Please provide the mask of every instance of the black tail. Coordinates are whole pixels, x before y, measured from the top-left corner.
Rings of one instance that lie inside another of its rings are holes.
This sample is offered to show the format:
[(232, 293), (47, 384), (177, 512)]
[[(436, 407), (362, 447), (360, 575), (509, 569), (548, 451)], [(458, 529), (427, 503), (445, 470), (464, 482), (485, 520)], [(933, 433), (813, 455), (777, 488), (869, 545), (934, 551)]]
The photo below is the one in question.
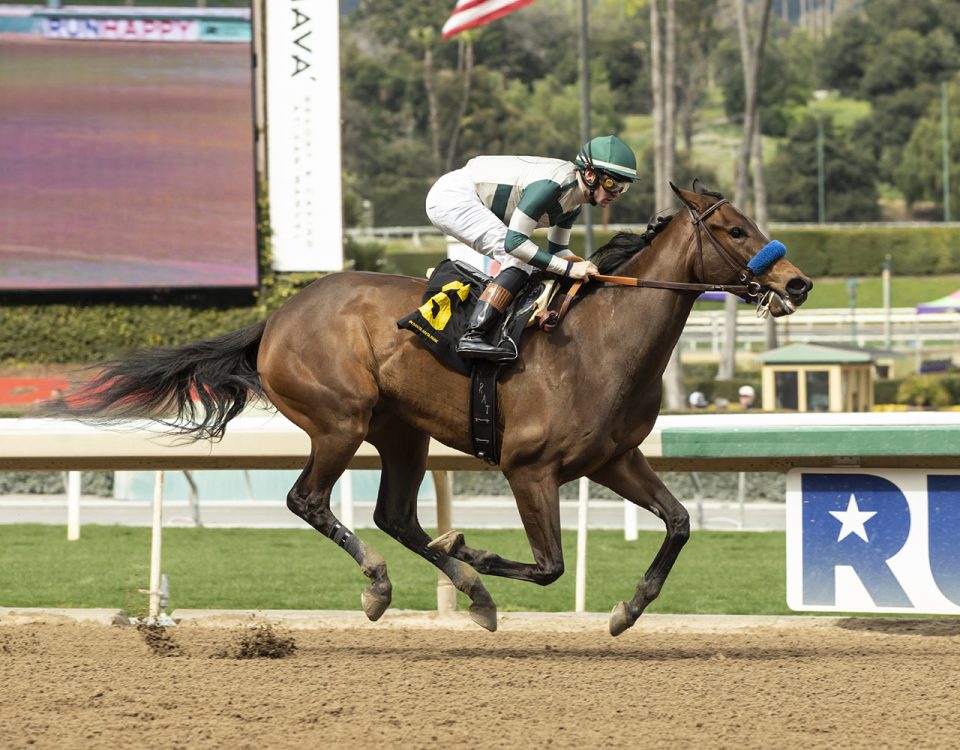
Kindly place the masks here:
[(83, 421), (113, 423), (132, 418), (149, 418), (192, 440), (222, 438), (228, 422), (242, 411), (250, 398), (263, 395), (255, 361), (266, 322), (260, 323), (210, 340), (167, 349), (157, 348), (132, 351), (121, 359), (97, 365), (98, 374), (62, 398), (41, 406), (44, 415), (72, 417)]

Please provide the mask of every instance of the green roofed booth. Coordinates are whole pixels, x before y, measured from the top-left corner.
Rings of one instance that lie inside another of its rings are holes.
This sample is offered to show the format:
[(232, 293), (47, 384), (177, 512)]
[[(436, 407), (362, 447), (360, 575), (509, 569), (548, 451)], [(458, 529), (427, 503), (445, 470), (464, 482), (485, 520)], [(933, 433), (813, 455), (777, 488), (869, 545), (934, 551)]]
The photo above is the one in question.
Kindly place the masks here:
[(834, 412), (862, 412), (871, 410), (874, 403), (874, 356), (870, 352), (860, 349), (818, 344), (798, 343), (771, 350), (758, 357), (762, 367), (763, 410), (829, 411)]

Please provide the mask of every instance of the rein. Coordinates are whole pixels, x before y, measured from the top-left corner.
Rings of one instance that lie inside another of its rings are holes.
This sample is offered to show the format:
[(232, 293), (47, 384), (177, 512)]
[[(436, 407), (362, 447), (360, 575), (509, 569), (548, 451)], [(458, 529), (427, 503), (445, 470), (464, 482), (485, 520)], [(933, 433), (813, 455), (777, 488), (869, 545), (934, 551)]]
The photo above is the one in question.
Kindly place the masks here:
[(755, 281), (745, 285), (731, 285), (673, 282), (649, 280), (632, 277), (601, 275), (590, 276), (592, 280), (624, 286), (670, 289), (685, 291), (719, 291), (745, 295), (752, 298), (758, 296), (762, 287)]
[[(710, 214), (729, 201), (722, 197), (698, 216), (690, 206), (686, 206), (696, 231), (697, 253), (700, 280), (704, 278), (703, 244), (700, 231), (704, 232), (722, 259), (737, 272), (741, 284), (716, 284), (660, 281), (627, 276), (593, 275), (589, 280), (629, 287), (656, 288), (683, 291), (710, 291), (727, 292), (758, 303), (758, 316), (766, 317), (772, 293), (758, 282), (752, 280), (755, 275), (749, 266), (742, 267), (726, 248), (725, 249), (704, 221)], [(539, 320), (539, 326), (548, 332), (554, 329), (565, 316), (574, 299), (581, 289), (583, 281), (576, 281), (566, 293), (558, 310), (549, 312)], [(762, 250), (753, 259), (760, 257)]]

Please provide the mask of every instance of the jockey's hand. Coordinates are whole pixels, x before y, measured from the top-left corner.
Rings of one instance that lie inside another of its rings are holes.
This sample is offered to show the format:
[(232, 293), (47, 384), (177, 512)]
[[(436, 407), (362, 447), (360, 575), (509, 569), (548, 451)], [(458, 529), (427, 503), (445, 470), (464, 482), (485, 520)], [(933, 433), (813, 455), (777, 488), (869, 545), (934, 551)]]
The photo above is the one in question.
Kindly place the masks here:
[(573, 263), (568, 276), (573, 279), (582, 280), (599, 273), (599, 271), (595, 264), (590, 261), (584, 260)]

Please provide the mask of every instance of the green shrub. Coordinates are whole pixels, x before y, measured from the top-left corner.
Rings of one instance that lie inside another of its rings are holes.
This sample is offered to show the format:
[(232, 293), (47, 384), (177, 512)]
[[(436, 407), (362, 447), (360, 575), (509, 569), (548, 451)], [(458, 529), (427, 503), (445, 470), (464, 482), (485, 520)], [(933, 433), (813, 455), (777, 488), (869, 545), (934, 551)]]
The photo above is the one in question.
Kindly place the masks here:
[(901, 404), (919, 407), (941, 408), (950, 404), (950, 395), (938, 378), (924, 375), (917, 375), (906, 378), (901, 384), (897, 392), (897, 402)]
[(948, 274), (960, 272), (960, 229), (946, 226), (900, 227), (888, 227), (873, 225), (842, 227), (790, 227), (774, 225), (770, 233), (788, 247), (788, 257), (812, 277), (827, 276), (842, 277), (879, 274), (887, 254), (891, 255), (892, 266), (899, 274), (918, 275)]
[(899, 403), (897, 395), (900, 387), (903, 382), (903, 379), (883, 379), (874, 381), (874, 402), (877, 404), (894, 404)]
[(953, 405), (960, 404), (960, 374), (947, 374), (940, 377), (940, 383), (946, 391), (949, 397), (949, 403)]
[(373, 271), (386, 272), (389, 264), (386, 258), (386, 246), (378, 242), (361, 242), (347, 236), (344, 246), (344, 256), (347, 269), (359, 271)]

